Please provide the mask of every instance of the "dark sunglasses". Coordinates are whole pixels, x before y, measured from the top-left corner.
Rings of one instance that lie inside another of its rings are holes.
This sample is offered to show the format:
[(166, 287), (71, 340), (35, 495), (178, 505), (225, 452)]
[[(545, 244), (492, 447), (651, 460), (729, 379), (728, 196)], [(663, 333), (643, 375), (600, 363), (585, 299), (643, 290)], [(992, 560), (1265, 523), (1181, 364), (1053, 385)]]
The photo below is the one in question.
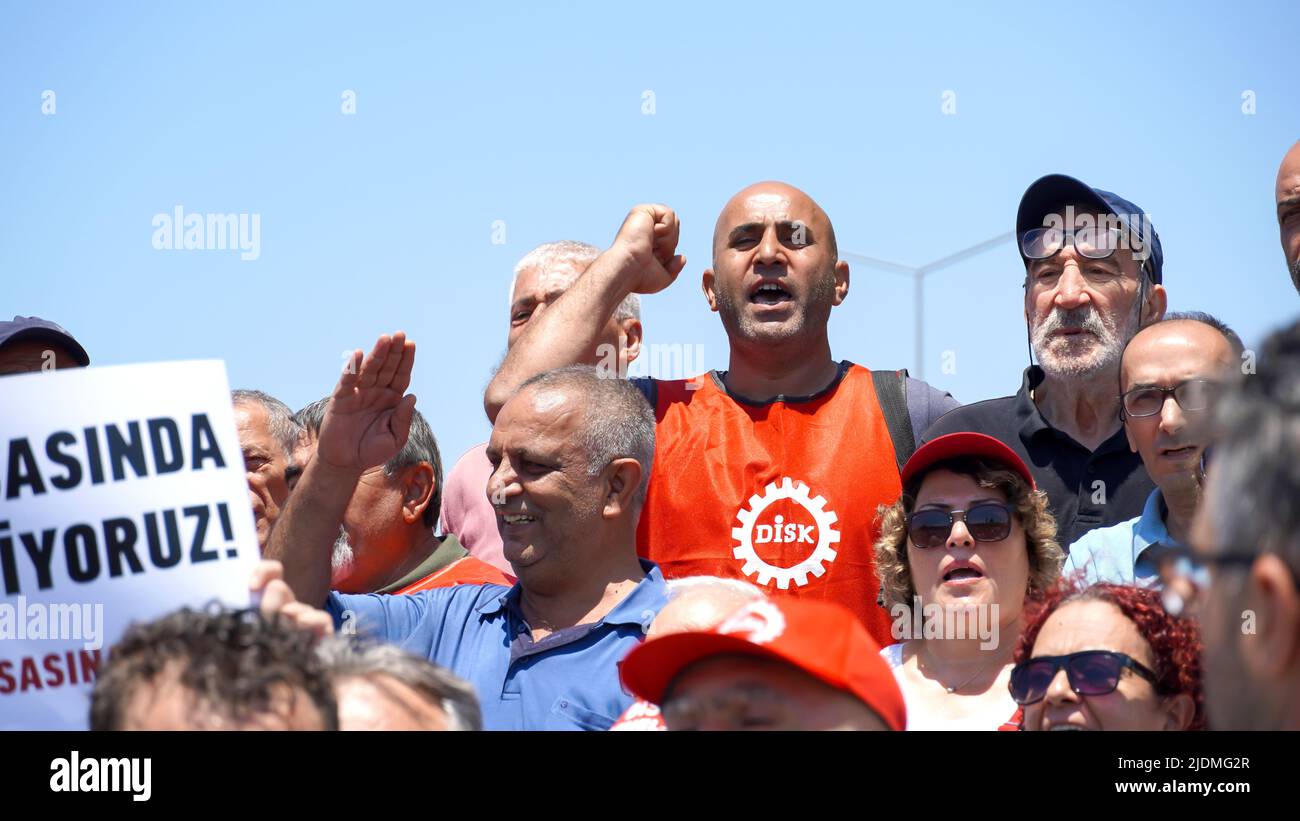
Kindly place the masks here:
[(995, 502), (986, 502), (974, 505), (965, 511), (959, 510), (927, 509), (913, 512), (908, 518), (908, 536), (917, 548), (929, 548), (938, 547), (946, 543), (956, 520), (961, 520), (970, 534), (976, 541), (993, 542), (1007, 538), (1011, 533), (1012, 509), (1009, 505)]
[(1044, 698), (1051, 683), (1061, 668), (1065, 667), (1070, 687), (1076, 694), (1084, 696), (1100, 696), (1115, 692), (1124, 668), (1130, 669), (1156, 686), (1159, 678), (1152, 670), (1125, 654), (1111, 651), (1084, 651), (1062, 656), (1045, 656), (1032, 658), (1015, 666), (1012, 671), (1009, 686), (1011, 696), (1016, 703), (1023, 705), (1033, 704)]

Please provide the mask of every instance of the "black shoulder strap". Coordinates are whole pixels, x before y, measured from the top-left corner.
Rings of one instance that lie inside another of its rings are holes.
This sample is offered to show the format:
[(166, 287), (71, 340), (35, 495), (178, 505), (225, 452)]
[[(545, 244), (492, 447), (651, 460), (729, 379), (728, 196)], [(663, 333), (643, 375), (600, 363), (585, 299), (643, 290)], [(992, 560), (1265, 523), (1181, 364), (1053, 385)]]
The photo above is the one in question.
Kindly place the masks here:
[(915, 450), (915, 440), (911, 421), (906, 402), (905, 381), (908, 376), (906, 368), (895, 371), (889, 370), (871, 370), (877, 400), (882, 410), (895, 452), (898, 469), (901, 471), (903, 466)]

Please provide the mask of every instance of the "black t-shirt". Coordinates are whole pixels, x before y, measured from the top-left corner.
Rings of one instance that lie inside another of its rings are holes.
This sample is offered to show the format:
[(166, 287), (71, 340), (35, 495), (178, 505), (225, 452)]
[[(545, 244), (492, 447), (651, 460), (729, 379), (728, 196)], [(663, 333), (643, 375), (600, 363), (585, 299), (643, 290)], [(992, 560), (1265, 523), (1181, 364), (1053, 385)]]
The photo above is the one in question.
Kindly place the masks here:
[(1026, 369), (1021, 388), (1015, 395), (961, 406), (940, 417), (924, 434), (921, 443), (952, 432), (973, 431), (993, 436), (1010, 446), (1025, 461), (1039, 488), (1048, 495), (1051, 509), (1058, 525), (1058, 541), (1064, 551), (1087, 531), (1116, 524), (1140, 516), (1147, 498), (1155, 488), (1138, 454), (1131, 451), (1122, 428), (1092, 452), (1047, 422), (1029, 395), (1031, 390), (1043, 381), (1044, 373), (1037, 365)]

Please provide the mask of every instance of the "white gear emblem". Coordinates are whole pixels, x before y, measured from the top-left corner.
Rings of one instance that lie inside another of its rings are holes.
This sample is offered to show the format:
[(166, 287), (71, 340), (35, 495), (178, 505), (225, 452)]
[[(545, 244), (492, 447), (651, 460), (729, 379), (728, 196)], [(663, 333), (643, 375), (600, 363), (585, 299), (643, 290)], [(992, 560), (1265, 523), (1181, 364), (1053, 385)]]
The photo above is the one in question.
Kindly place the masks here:
[(756, 644), (767, 644), (784, 634), (786, 626), (784, 614), (773, 602), (763, 599), (752, 603), (730, 617), (717, 628), (716, 632), (729, 635), (740, 634), (750, 642)]
[[(826, 563), (834, 560), (838, 554), (831, 544), (840, 540), (840, 533), (832, 527), (838, 519), (837, 514), (825, 509), (826, 501), (821, 495), (811, 499), (808, 485), (783, 477), (779, 483), (774, 481), (766, 486), (761, 496), (757, 494), (750, 497), (747, 507), (740, 510), (737, 515), (738, 527), (733, 528), (732, 535), (738, 544), (733, 551), (734, 558), (745, 561), (741, 569), (746, 576), (756, 576), (756, 584), (766, 586), (775, 580), (778, 589), (788, 589), (792, 580), (800, 588), (808, 583), (809, 573), (820, 578), (826, 571)], [(818, 532), (816, 547), (804, 561), (790, 568), (776, 567), (762, 560), (754, 549), (752, 538), (757, 517), (770, 505), (780, 499), (791, 499), (803, 507), (815, 520)]]

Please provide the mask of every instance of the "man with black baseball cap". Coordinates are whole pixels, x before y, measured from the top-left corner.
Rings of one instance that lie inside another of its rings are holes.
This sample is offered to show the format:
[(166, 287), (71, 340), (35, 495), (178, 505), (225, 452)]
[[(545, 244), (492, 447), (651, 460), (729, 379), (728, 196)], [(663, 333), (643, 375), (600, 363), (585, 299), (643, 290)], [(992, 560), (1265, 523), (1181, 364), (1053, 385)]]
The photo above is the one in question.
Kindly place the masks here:
[(86, 351), (69, 332), (56, 323), (36, 317), (15, 316), (12, 321), (0, 321), (0, 376), (60, 368), (83, 367), (89, 365), (89, 357)]
[(1162, 318), (1166, 308), (1161, 242), (1147, 214), (1130, 201), (1065, 175), (1053, 174), (1035, 181), (1023, 194), (1017, 217), (1017, 234), (1026, 271), (1024, 308), (1031, 351), (1040, 364), (1026, 368), (1020, 390), (1013, 396), (979, 402), (950, 411), (926, 431), (923, 442), (958, 430), (990, 434), (1011, 446), (1030, 467), (1040, 488), (1047, 493), (1058, 525), (1060, 544), (1071, 544), (1092, 528), (1112, 525), (1138, 516), (1154, 487), (1138, 455), (1129, 450), (1119, 417), (1118, 368), (1124, 345), (1139, 329)]

